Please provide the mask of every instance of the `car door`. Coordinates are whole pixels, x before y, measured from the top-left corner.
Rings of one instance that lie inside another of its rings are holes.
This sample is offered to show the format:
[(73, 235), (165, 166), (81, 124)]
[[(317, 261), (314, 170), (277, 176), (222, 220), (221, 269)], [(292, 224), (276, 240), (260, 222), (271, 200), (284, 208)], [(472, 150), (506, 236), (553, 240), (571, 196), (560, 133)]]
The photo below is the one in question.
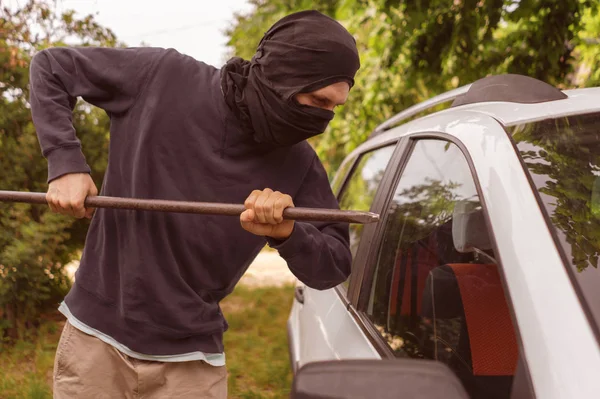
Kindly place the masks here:
[(381, 224), (367, 260), (359, 290), (357, 313), (359, 322), (383, 358), (404, 357), (435, 360), (445, 363), (454, 371), (472, 398), (510, 399), (517, 389), (527, 398), (531, 392), (518, 339), (518, 329), (511, 314), (510, 298), (504, 287), (503, 272), (488, 222), (488, 217), (467, 158), (458, 145), (448, 139), (423, 137), (418, 139), (411, 139), (404, 168), (393, 185)]
[[(353, 259), (352, 272), (349, 279), (336, 288), (327, 290), (315, 290), (300, 284), (296, 288), (296, 293), (288, 325), (290, 339), (292, 363), (294, 369), (310, 362), (321, 360), (345, 358), (378, 358), (378, 354), (348, 311), (348, 294), (360, 253), (365, 245), (362, 241), (365, 236), (372, 235), (374, 226), (365, 226), (352, 223), (349, 227), (350, 233), (350, 247)], [(392, 168), (394, 155), (398, 153), (397, 142), (371, 149), (345, 160), (332, 183), (332, 187), (338, 198), (341, 209), (348, 209), (377, 212), (376, 201), (379, 189), (388, 169)]]

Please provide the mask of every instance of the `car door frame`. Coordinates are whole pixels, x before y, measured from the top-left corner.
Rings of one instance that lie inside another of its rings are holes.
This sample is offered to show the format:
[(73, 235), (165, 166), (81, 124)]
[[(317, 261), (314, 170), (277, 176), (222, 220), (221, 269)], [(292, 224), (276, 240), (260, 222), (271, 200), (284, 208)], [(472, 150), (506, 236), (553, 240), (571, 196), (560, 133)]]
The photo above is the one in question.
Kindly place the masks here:
[[(360, 265), (360, 270), (356, 277), (361, 276), (353, 282), (352, 301), (348, 309), (360, 327), (383, 358), (395, 358), (395, 355), (363, 311), (368, 300), (368, 294), (372, 281), (364, 281), (370, 276), (369, 272), (376, 262), (383, 237), (388, 216), (386, 211), (389, 207), (397, 185), (411, 156), (416, 143), (420, 140), (430, 139), (447, 141), (456, 145), (464, 156), (467, 163), (484, 211), (485, 221), (489, 231), (494, 250), (498, 252), (498, 246), (489, 215), (489, 211), (482, 190), (475, 166), (467, 148), (457, 137), (443, 132), (423, 131), (408, 134), (401, 137), (398, 147), (402, 149), (403, 153), (398, 155), (398, 166), (394, 173), (390, 173), (389, 179), (383, 185), (383, 179), (378, 194), (378, 208), (382, 212), (381, 219), (369, 240), (369, 247), (364, 248)], [(515, 374), (514, 391), (528, 394), (524, 397), (535, 397), (530, 373), (519, 328), (515, 328), (515, 332), (519, 351), (519, 362), (517, 371), (519, 378)], [(499, 258), (499, 275), (504, 290), (509, 297), (507, 303), (511, 319), (515, 326), (518, 326), (513, 301), (510, 296), (506, 280), (505, 271)]]
[[(494, 250), (498, 252), (497, 242), (489, 216), (489, 211), (482, 190), (473, 161), (465, 145), (456, 137), (446, 133), (440, 132), (428, 132), (422, 132), (412, 133), (403, 137), (406, 142), (405, 149), (405, 153), (402, 158), (403, 162), (397, 173), (394, 180), (388, 185), (385, 197), (384, 210), (389, 207), (396, 186), (411, 155), (417, 141), (430, 139), (437, 140), (442, 140), (450, 142), (458, 147), (465, 158), (469, 167), (484, 213), (485, 221), (490, 233), (490, 238), (492, 242)], [(384, 231), (383, 227), (387, 221), (387, 214), (379, 223), (382, 227), (377, 231), (377, 235), (374, 239), (373, 244), (364, 262), (361, 277), (365, 275), (366, 271), (365, 268), (367, 264), (372, 264), (377, 255)], [(360, 287), (356, 287), (357, 292), (355, 305), (358, 308), (364, 304), (365, 298), (364, 293), (361, 298), (362, 287), (365, 283), (364, 278), (360, 282)], [(504, 289), (508, 292), (508, 288), (504, 269), (500, 266), (500, 271), (501, 281)], [(516, 324), (515, 316), (511, 300), (509, 306), (512, 320)]]
[[(395, 137), (385, 141), (371, 144), (367, 142), (347, 156), (352, 159), (353, 165), (349, 168), (336, 196), (339, 201), (339, 196), (344, 190), (361, 156), (381, 148), (394, 145), (395, 148), (375, 195), (370, 211), (379, 214), (382, 220), (386, 217), (382, 214), (387, 208), (389, 193), (402, 170), (407, 159), (407, 147), (411, 140), (404, 137)], [(365, 323), (361, 322), (356, 307), (360, 292), (366, 264), (372, 247), (372, 242), (379, 234), (382, 222), (365, 225), (356, 254), (354, 269), (351, 275), (347, 291), (341, 284), (334, 288), (339, 298), (371, 344), (382, 358), (382, 350), (381, 343), (373, 337), (373, 333)]]
[[(386, 201), (386, 196), (397, 172), (396, 165), (403, 161), (403, 157), (405, 153), (405, 147), (409, 141), (402, 138), (396, 138), (369, 146), (360, 147), (360, 151), (353, 152), (347, 156), (352, 158), (353, 165), (348, 170), (341, 185), (338, 193), (334, 193), (339, 202), (339, 197), (346, 187), (357, 165), (360, 158), (366, 154), (384, 147), (393, 146), (395, 147), (389, 162), (377, 190), (371, 206), (370, 211), (381, 215)], [(358, 284), (358, 290), (363, 277), (364, 267), (372, 241), (374, 238), (381, 223), (365, 224), (361, 237), (354, 261), (354, 270), (349, 279), (349, 283), (347, 291), (341, 284), (334, 288), (336, 292), (349, 311), (358, 297), (359, 291), (355, 290)]]
[[(403, 141), (397, 137), (375, 145), (362, 146), (348, 155), (338, 169), (345, 175), (341, 176), (335, 175), (331, 182), (332, 186), (336, 183), (337, 189), (334, 193), (339, 203), (340, 196), (346, 188), (362, 156), (382, 148), (391, 147), (392, 153), (376, 191), (369, 211), (380, 212), (382, 204), (382, 196), (387, 192), (391, 173), (393, 178), (398, 159), (404, 152)], [(359, 242), (354, 260), (353, 273), (350, 277), (347, 289), (344, 284), (340, 284), (332, 289), (333, 298), (340, 301), (341, 308), (345, 310), (349, 318), (356, 328), (357, 333), (361, 334), (375, 357), (380, 357), (377, 350), (373, 348), (369, 336), (362, 331), (355, 319), (348, 310), (351, 306), (352, 287), (359, 281), (354, 270), (359, 270), (369, 247), (378, 223), (365, 225)], [(303, 336), (292, 334), (291, 317), (288, 321), (288, 335), (290, 355), (293, 370), (295, 373), (298, 362), (305, 363), (304, 357), (299, 354), (303, 352), (302, 348)], [(300, 288), (304, 297), (301, 302), (296, 296), (292, 310), (297, 307), (296, 317), (302, 317), (301, 312), (307, 311), (304, 307), (306, 299), (312, 297), (312, 289), (301, 284), (296, 286), (296, 294)], [(335, 180), (341, 179), (339, 185)], [(352, 163), (347, 166), (347, 162)]]

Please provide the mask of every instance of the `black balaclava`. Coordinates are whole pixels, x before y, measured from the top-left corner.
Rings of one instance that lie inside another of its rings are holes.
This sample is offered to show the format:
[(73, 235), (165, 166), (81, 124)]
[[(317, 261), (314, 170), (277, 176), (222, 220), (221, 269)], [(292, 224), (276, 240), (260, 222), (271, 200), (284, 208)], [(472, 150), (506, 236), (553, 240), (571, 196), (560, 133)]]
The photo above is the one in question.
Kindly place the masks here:
[(360, 66), (359, 58), (355, 40), (341, 24), (317, 11), (310, 10), (295, 13), (282, 18), (269, 29), (260, 42), (256, 53), (249, 62), (238, 57), (231, 58), (221, 70), (221, 87), (227, 104), (240, 121), (245, 131), (253, 135), (255, 141), (282, 146), (289, 146), (324, 132), (334, 115), (332, 111), (300, 104), (294, 98), (297, 93), (310, 92), (341, 81), (353, 86), (355, 74)]

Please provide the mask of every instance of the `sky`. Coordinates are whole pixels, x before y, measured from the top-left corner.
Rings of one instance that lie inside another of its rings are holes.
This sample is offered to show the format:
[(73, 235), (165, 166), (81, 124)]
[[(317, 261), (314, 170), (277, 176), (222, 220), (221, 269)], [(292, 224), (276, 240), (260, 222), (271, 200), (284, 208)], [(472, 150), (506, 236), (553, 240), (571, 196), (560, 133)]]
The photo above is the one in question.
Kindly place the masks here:
[[(111, 29), (120, 40), (131, 46), (139, 45), (143, 42), (147, 45), (176, 49), (199, 60), (218, 67), (224, 63), (227, 52), (226, 38), (223, 32), (232, 23), (234, 12), (246, 12), (252, 9), (246, 0), (81, 0), (56, 0), (58, 11), (74, 10), (81, 17), (92, 13), (100, 24)], [(25, 4), (26, 0), (7, 0), (8, 5)]]

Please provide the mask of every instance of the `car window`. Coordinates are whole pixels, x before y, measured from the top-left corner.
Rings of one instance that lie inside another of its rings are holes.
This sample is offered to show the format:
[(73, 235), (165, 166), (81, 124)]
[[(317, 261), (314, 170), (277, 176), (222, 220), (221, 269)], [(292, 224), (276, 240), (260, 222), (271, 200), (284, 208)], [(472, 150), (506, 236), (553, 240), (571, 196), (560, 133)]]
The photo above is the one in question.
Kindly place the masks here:
[(508, 129), (516, 143), (521, 157), (537, 193), (549, 226), (554, 232), (557, 245), (562, 252), (575, 284), (579, 287), (581, 298), (589, 309), (596, 326), (600, 329), (600, 239), (600, 112), (565, 117), (548, 119), (515, 126)]
[[(395, 144), (364, 153), (360, 156), (352, 172), (346, 181), (338, 198), (340, 209), (363, 211), (370, 211), (375, 195), (395, 148)], [(362, 234), (363, 229), (363, 225), (359, 224), (352, 224), (349, 226), (350, 234), (350, 247), (353, 259), (355, 259)], [(342, 286), (348, 287), (348, 279)], [(354, 261), (352, 267), (354, 270)]]
[(372, 283), (362, 287), (368, 298), (363, 312), (396, 356), (438, 360), (448, 365), (461, 380), (472, 398), (509, 398), (518, 357), (518, 347), (491, 240), (486, 224), (485, 216), (467, 160), (456, 145), (443, 140), (428, 139), (417, 141), (393, 193), (383, 226), (383, 234), (376, 263), (367, 276)]
[(347, 160), (344, 164), (343, 162), (342, 166), (338, 170), (333, 179), (331, 183), (332, 190), (335, 195), (338, 195), (343, 184), (346, 176), (350, 169), (353, 165), (356, 159), (357, 158)]

